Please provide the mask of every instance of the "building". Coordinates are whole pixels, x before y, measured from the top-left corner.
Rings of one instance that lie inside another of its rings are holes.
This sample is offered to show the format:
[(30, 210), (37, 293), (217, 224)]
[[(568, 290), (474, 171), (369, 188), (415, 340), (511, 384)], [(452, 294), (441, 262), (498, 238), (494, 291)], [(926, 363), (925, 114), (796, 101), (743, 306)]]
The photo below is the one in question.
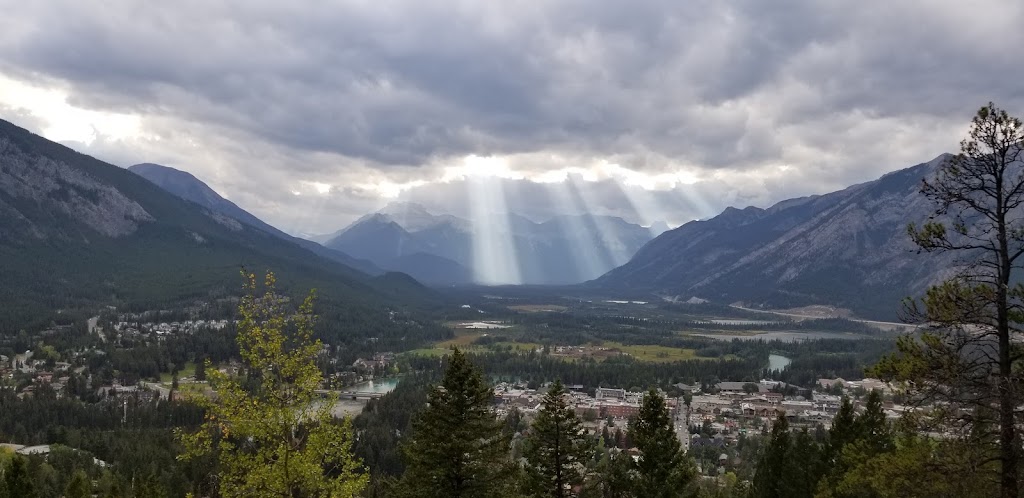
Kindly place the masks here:
[(595, 392), (595, 399), (600, 400), (610, 399), (625, 400), (626, 398), (626, 393), (625, 389), (616, 389), (604, 388), (598, 387)]

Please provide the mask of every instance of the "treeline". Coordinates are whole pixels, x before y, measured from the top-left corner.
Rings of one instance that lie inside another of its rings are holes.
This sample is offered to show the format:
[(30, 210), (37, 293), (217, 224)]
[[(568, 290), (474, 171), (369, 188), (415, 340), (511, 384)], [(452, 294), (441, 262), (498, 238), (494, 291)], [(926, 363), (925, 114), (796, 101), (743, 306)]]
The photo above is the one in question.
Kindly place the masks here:
[[(39, 389), (34, 396), (21, 399), (8, 390), (0, 390), (0, 440), (26, 445), (52, 445), (49, 455), (34, 455), (26, 459), (24, 470), (37, 498), (56, 498), (65, 495), (72, 477), (78, 472), (85, 474), (91, 482), (95, 481), (102, 496), (143, 497), (158, 496), (182, 496), (206, 476), (209, 463), (183, 464), (176, 459), (181, 450), (171, 432), (171, 428), (196, 426), (202, 419), (204, 413), (193, 404), (142, 399), (134, 395), (87, 403), (69, 396), (58, 398), (51, 390)], [(8, 460), (7, 466), (20, 457), (0, 455), (0, 460)], [(97, 465), (92, 458), (102, 460), (105, 466)], [(9, 498), (32, 495), (11, 494)], [(159, 494), (149, 494), (151, 490), (159, 490)]]
[(863, 412), (857, 414), (849, 400), (845, 398), (825, 438), (817, 437), (805, 429), (791, 431), (786, 414), (781, 414), (775, 422), (759, 457), (749, 496), (755, 498), (951, 497), (981, 497), (998, 495), (998, 490), (994, 482), (975, 478), (978, 470), (992, 467), (993, 462), (977, 452), (978, 448), (953, 438), (929, 439), (901, 425), (896, 427), (888, 423), (879, 391), (869, 393)]
[[(655, 342), (659, 345), (694, 349), (699, 359), (657, 363), (641, 361), (629, 356), (615, 356), (600, 360), (587, 357), (570, 361), (541, 352), (494, 348), (482, 353), (471, 353), (474, 362), (480, 365), (489, 376), (498, 380), (521, 381), (537, 384), (556, 378), (570, 384), (581, 384), (592, 390), (598, 386), (628, 389), (652, 385), (665, 387), (680, 382), (710, 385), (722, 381), (753, 381), (769, 378), (805, 387), (813, 386), (820, 377), (858, 379), (864, 377), (864, 371), (892, 349), (893, 342), (885, 340), (820, 339), (787, 343), (780, 341), (719, 341), (707, 339), (674, 337)], [(781, 372), (768, 369), (769, 354), (782, 354), (793, 362)], [(412, 370), (426, 370), (437, 364), (435, 358), (413, 356), (407, 359)]]
[[(606, 446), (603, 436), (588, 433), (568, 402), (561, 382), (552, 383), (532, 424), (524, 424), (515, 410), (503, 421), (492, 410), (493, 388), (470, 358), (456, 349), (445, 359), (444, 376), (437, 385), (428, 388), (425, 399), (415, 399), (419, 412), (409, 417), (403, 406), (389, 402), (368, 409), (357, 437), (364, 438), (372, 425), (394, 423), (391, 429), (402, 436), (394, 440), (401, 452), (397, 466), (376, 470), (364, 496), (376, 497), (595, 497), (675, 497), (698, 496), (717, 487), (717, 483), (708, 488), (698, 478), (694, 463), (683, 451), (664, 399), (651, 389), (645, 396), (639, 413), (628, 427), (633, 453)], [(395, 399), (408, 401), (417, 388), (398, 394)], [(383, 414), (394, 409), (393, 416)]]

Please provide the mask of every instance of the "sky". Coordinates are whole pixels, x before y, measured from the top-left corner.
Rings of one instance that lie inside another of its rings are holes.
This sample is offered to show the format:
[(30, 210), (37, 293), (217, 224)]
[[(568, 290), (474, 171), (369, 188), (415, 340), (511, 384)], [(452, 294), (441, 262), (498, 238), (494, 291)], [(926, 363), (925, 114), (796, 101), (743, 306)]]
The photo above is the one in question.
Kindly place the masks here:
[(118, 166), (153, 162), (189, 171), (226, 197), (270, 223), (292, 233), (329, 233), (394, 200), (413, 200), (438, 213), (508, 209), (540, 220), (558, 213), (588, 212), (618, 216), (646, 225), (663, 219), (673, 226), (716, 214), (728, 206), (767, 206), (787, 198), (829, 192), (955, 151), (975, 110), (991, 100), (1016, 115), (1024, 114), (1024, 2), (1010, 0), (850, 1), (575, 0), (524, 2), (354, 0), (305, 2), (201, 0), (166, 2), (49, 0), (36, 2), (0, 0), (0, 117)]

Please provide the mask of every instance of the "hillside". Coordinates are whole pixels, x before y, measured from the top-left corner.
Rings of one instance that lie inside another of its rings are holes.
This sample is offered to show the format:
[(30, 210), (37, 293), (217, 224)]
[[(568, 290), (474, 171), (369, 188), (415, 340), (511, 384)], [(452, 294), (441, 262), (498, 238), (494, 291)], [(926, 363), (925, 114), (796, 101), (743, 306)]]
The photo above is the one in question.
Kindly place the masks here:
[(128, 170), (145, 178), (165, 190), (183, 199), (196, 203), (215, 213), (220, 213), (279, 238), (298, 245), (323, 257), (331, 259), (371, 275), (381, 275), (383, 271), (368, 260), (354, 258), (340, 251), (330, 249), (311, 241), (292, 236), (268, 224), (221, 196), (199, 179), (189, 173), (165, 166), (149, 163), (143, 163), (129, 167)]
[(650, 292), (685, 299), (694, 296), (725, 303), (741, 301), (754, 306), (783, 307), (823, 304), (849, 308), (865, 316), (894, 319), (902, 297), (919, 294), (954, 265), (953, 255), (919, 255), (906, 233), (907, 222), (926, 220), (934, 207), (918, 192), (921, 180), (948, 156), (944, 155), (928, 162), (888, 174), (879, 179), (825, 195), (786, 200), (766, 209), (751, 207), (743, 209), (729, 208), (710, 220), (689, 222), (656, 238), (640, 250), (628, 263), (587, 284), (591, 287), (613, 292)]
[(323, 300), (378, 305), (394, 299), (419, 299), (428, 297), (418, 285), (395, 286), (390, 280), (378, 288), (377, 280), (339, 263), (324, 258), (283, 239), (170, 194), (140, 176), (46, 140), (8, 122), (0, 120), (0, 275), (0, 297), (6, 302), (0, 321), (0, 331), (10, 331), (55, 310), (96, 305), (157, 305), (172, 301), (233, 293), (239, 284), (238, 270), (243, 267), (257, 271), (272, 269), (280, 274), (283, 288), (292, 292), (317, 287)]

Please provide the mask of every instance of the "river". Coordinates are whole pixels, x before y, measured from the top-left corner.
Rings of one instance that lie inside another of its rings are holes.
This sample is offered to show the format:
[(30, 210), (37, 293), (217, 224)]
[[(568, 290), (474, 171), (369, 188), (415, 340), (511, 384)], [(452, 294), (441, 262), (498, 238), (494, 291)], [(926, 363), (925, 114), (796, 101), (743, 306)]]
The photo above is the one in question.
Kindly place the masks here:
[[(397, 385), (400, 379), (394, 378), (388, 378), (375, 381), (368, 381), (345, 388), (342, 392), (360, 392), (387, 393), (392, 391)], [(365, 405), (367, 400), (363, 399), (346, 399), (344, 396), (336, 402), (333, 412), (336, 417), (353, 417), (359, 414)]]
[(784, 356), (775, 354), (769, 354), (769, 370), (781, 371), (793, 362), (788, 358)]

